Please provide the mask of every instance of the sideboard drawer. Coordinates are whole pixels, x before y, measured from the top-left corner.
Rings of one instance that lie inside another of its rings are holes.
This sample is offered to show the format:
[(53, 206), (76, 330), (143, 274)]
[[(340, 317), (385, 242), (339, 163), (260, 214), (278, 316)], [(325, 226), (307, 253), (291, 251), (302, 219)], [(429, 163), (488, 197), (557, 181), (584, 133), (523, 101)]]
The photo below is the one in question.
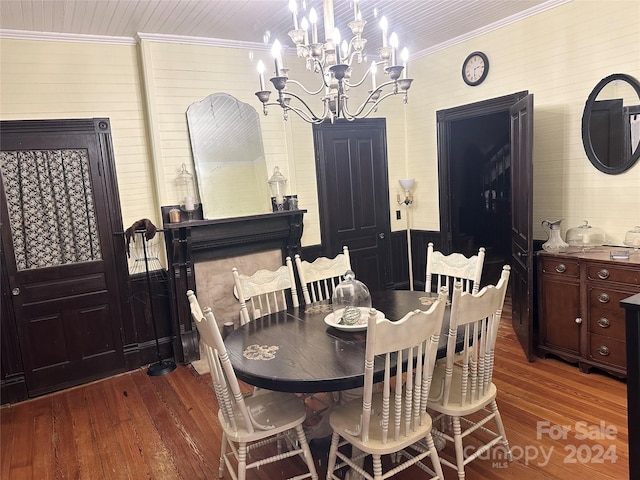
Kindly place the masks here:
[(588, 358), (599, 363), (607, 363), (621, 368), (626, 369), (626, 342), (601, 335), (591, 334), (589, 341), (589, 353)]
[(620, 301), (634, 294), (627, 291), (621, 291), (595, 285), (590, 285), (588, 288), (589, 304), (589, 308), (604, 308), (613, 310), (621, 315), (622, 315), (624, 311), (619, 305)]
[(580, 270), (579, 262), (565, 259), (547, 258), (543, 257), (541, 260), (542, 265), (542, 269), (545, 274), (554, 274), (566, 276), (568, 277), (579, 278)]
[(624, 310), (621, 308), (612, 309), (600, 308), (591, 308), (589, 312), (589, 332), (595, 334), (602, 335), (624, 341), (625, 339), (625, 329)]
[(599, 264), (589, 264), (587, 267), (587, 280), (612, 282), (629, 284), (631, 286), (635, 285), (638, 286), (638, 291), (634, 293), (640, 292), (640, 270), (636, 269), (629, 269), (619, 266), (615, 266)]

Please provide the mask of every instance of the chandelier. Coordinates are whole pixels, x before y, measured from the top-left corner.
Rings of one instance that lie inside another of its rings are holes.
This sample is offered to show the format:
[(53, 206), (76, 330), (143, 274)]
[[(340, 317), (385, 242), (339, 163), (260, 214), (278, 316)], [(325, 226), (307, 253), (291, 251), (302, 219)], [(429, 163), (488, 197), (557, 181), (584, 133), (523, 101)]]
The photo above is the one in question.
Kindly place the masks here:
[[(317, 73), (320, 79), (316, 90), (306, 88), (302, 83), (289, 77), (289, 69), (283, 67), (280, 42), (276, 39), (271, 50), (274, 61), (275, 76), (269, 79), (277, 92), (277, 100), (269, 102), (271, 91), (265, 88), (265, 66), (261, 59), (258, 63), (260, 91), (254, 93), (262, 103), (264, 115), (268, 115), (268, 106), (276, 105), (282, 107), (284, 120), (288, 120), (289, 112), (293, 112), (306, 122), (315, 123), (342, 118), (351, 121), (369, 116), (383, 100), (393, 95), (401, 94), (406, 105), (412, 80), (407, 77), (408, 50), (404, 48), (401, 53), (402, 66), (397, 63), (398, 38), (394, 32), (388, 37), (388, 23), (386, 17), (381, 17), (382, 45), (377, 51), (380, 60), (374, 60), (359, 81), (352, 79), (353, 65), (362, 64), (366, 57), (364, 50), (367, 40), (362, 36), (366, 22), (362, 17), (357, 0), (353, 0), (353, 20), (347, 24), (353, 36), (349, 41), (344, 40), (340, 44), (341, 36), (339, 30), (334, 28), (334, 17), (333, 0), (323, 0), (324, 26), (324, 44), (318, 37), (318, 17), (314, 8), (298, 23), (297, 0), (290, 0), (289, 7), (293, 16), (294, 29), (288, 33), (296, 48), (297, 56), (306, 62), (306, 70)], [(367, 78), (371, 78), (371, 89), (360, 95), (366, 98), (356, 108), (349, 104), (349, 92), (363, 86)], [(320, 96), (322, 112), (316, 113), (301, 96), (290, 90), (291, 84), (311, 96)], [(380, 67), (387, 77), (380, 84), (376, 83), (376, 75)]]

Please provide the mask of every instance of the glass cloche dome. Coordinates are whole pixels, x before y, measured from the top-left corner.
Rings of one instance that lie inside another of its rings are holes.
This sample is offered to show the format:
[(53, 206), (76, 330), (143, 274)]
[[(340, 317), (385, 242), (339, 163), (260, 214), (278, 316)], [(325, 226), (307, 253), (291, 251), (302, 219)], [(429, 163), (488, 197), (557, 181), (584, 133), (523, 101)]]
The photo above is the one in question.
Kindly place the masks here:
[(637, 226), (632, 229), (626, 232), (624, 242), (626, 246), (632, 247), (636, 250), (640, 249), (640, 226)]
[(581, 226), (572, 228), (567, 231), (566, 237), (566, 241), (569, 245), (585, 248), (599, 247), (605, 244), (605, 234), (603, 230), (597, 227), (593, 227), (585, 220)]
[(344, 274), (344, 280), (340, 282), (334, 291), (332, 298), (332, 302), (334, 318), (337, 323), (345, 325), (351, 325), (366, 324), (368, 319), (367, 312), (372, 306), (370, 293), (365, 284), (355, 279), (355, 275), (353, 271), (349, 270)]

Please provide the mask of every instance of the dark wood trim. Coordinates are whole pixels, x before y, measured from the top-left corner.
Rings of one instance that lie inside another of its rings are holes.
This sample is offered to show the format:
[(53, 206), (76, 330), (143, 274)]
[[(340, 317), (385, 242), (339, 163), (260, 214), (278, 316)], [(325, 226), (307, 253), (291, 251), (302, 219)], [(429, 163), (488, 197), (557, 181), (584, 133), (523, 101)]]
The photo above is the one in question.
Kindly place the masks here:
[(452, 235), (451, 202), (449, 194), (449, 187), (451, 180), (450, 166), (451, 162), (451, 131), (453, 122), (461, 120), (505, 111), (509, 113), (509, 108), (518, 101), (527, 95), (527, 90), (516, 93), (453, 108), (436, 111), (437, 125), (438, 176), (439, 186), (440, 229), (441, 234), (440, 249), (445, 253), (451, 253), (453, 240)]
[(151, 275), (151, 294), (154, 308), (152, 317), (149, 296), (149, 292), (146, 282), (146, 274), (140, 273), (130, 275), (126, 287), (129, 310), (133, 321), (129, 327), (133, 332), (132, 341), (127, 342), (123, 347), (128, 368), (137, 368), (138, 366), (156, 362), (158, 358), (155, 342), (155, 336), (153, 323), (155, 319), (158, 336), (158, 342), (160, 346), (160, 355), (162, 359), (173, 359), (174, 355), (173, 348), (173, 333), (169, 294), (169, 280), (167, 270), (161, 270)]
[[(187, 289), (197, 291), (193, 264), (196, 262), (243, 255), (263, 251), (279, 249), (282, 253), (282, 262), (288, 256), (292, 257), (300, 251), (300, 241), (303, 231), (303, 216), (306, 210), (294, 210), (257, 215), (210, 220), (198, 220), (176, 223), (168, 223), (168, 215), (164, 217), (164, 227), (165, 243), (169, 268), (169, 297), (174, 339), (174, 351), (177, 360), (186, 364), (199, 358), (199, 349), (197, 332), (193, 325), (186, 296)], [(168, 212), (168, 208), (163, 206), (163, 212)]]

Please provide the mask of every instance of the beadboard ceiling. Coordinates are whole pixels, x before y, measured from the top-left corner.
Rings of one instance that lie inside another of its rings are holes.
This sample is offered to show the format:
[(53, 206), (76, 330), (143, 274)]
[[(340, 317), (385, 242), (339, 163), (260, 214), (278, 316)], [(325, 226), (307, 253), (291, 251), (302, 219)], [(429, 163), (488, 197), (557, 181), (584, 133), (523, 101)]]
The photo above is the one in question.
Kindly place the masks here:
[[(292, 45), (286, 33), (293, 28), (293, 20), (288, 8), (288, 0), (234, 0), (226, 1), (204, 0), (1, 0), (0, 5), (0, 37), (53, 38), (83, 40), (76, 35), (85, 35), (87, 41), (134, 42), (137, 35), (144, 36), (166, 35), (168, 40), (175, 36), (191, 37), (186, 41), (214, 44), (265, 47), (265, 32), (270, 43), (277, 38), (284, 45)], [(373, 51), (380, 46), (381, 38), (378, 20), (384, 14), (390, 23), (389, 32), (395, 31), (399, 38), (400, 47), (407, 46), (412, 54), (429, 52), (473, 37), (502, 25), (510, 23), (571, 0), (359, 0), (359, 7), (367, 24), (363, 35), (368, 41), (365, 51)], [(346, 35), (348, 28), (346, 24), (353, 19), (353, 0), (334, 0), (336, 26)], [(315, 7), (322, 18), (322, 0), (298, 0), (299, 18), (303, 16), (303, 7)], [(324, 31), (320, 22), (319, 32)]]

